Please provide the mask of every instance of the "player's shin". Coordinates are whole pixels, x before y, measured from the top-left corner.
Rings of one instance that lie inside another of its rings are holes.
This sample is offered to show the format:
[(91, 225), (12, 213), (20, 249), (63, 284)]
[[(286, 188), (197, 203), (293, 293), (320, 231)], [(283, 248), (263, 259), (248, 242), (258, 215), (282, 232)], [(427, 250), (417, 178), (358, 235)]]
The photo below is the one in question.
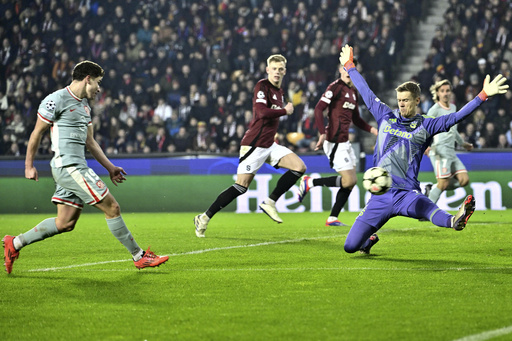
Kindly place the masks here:
[(126, 248), (132, 255), (132, 256), (140, 258), (142, 254), (142, 250), (135, 241), (131, 233), (128, 229), (121, 215), (115, 218), (110, 219), (106, 219), (107, 224), (111, 232)]
[(269, 198), (276, 201), (296, 183), (298, 179), (300, 179), (304, 173), (297, 171), (289, 170), (281, 176), (277, 183), (276, 187), (271, 194)]
[(235, 199), (239, 196), (243, 194), (247, 191), (247, 187), (242, 186), (238, 184), (234, 184), (222, 192), (212, 204), (209, 208), (205, 213), (208, 218), (212, 218), (217, 212), (228, 205)]
[(37, 225), (33, 228), (25, 233), (15, 237), (13, 241), (14, 247), (18, 250), (25, 246), (35, 242), (37, 242), (53, 236), (59, 233), (55, 222), (56, 218), (49, 218), (44, 220)]

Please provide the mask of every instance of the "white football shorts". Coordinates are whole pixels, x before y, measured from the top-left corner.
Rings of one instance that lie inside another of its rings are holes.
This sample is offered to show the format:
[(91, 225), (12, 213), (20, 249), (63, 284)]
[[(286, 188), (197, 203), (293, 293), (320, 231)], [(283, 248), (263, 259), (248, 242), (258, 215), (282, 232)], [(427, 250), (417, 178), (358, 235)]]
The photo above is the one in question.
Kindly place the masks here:
[(240, 146), (240, 162), (237, 170), (237, 174), (256, 174), (258, 170), (262, 167), (264, 163), (267, 163), (274, 167), (276, 167), (280, 160), (287, 155), (293, 153), (290, 149), (278, 144), (274, 143), (268, 148), (254, 147), (248, 146)]
[(331, 167), (337, 172), (353, 169), (356, 165), (356, 159), (354, 151), (349, 141), (341, 143), (335, 143), (327, 141), (324, 141), (323, 146), (324, 153), (328, 157)]

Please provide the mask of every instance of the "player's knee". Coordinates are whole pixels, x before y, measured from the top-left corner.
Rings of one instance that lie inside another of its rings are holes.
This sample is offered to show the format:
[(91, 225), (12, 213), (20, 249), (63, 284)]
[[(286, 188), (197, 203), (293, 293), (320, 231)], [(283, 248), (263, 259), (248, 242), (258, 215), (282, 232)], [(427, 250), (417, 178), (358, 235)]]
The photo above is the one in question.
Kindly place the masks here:
[(448, 183), (446, 182), (438, 182), (437, 184), (437, 188), (442, 191), (445, 191), (447, 189), (448, 185)]
[(360, 249), (360, 245), (356, 245), (355, 243), (348, 240), (347, 240), (344, 245), (344, 248), (345, 252), (350, 253), (354, 253)]
[(461, 187), (464, 187), (468, 185), (469, 183), (469, 178), (462, 178), (464, 179), (460, 179), (459, 182)]
[(306, 165), (302, 162), (295, 167), (297, 169), (295, 169), (296, 171), (304, 174), (305, 173), (307, 169)]
[(108, 212), (105, 213), (109, 216), (116, 217), (120, 215), (121, 211), (120, 206), (117, 201), (113, 201), (109, 206), (108, 208)]
[(77, 221), (75, 220), (70, 220), (72, 221), (62, 222), (58, 222), (56, 221), (57, 230), (62, 233), (66, 232), (70, 232), (73, 231)]
[(352, 190), (354, 186), (355, 186), (357, 182), (357, 178), (354, 179), (350, 178), (344, 179), (346, 178), (342, 178), (342, 187), (345, 188)]

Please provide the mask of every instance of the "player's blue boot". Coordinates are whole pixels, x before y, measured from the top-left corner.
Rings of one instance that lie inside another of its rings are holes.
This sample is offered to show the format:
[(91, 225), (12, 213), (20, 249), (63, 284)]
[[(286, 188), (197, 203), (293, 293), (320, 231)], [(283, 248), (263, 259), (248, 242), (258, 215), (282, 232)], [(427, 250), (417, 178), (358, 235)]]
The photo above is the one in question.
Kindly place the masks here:
[(327, 220), (325, 224), (325, 226), (349, 226), (343, 223), (338, 220), (331, 221)]
[(475, 200), (472, 195), (468, 195), (459, 209), (456, 215), (452, 217), (452, 226), (455, 230), (460, 231), (464, 229), (469, 219), (473, 213), (475, 209)]
[(361, 254), (370, 254), (370, 250), (379, 240), (379, 238), (377, 234), (372, 234), (369, 239), (370, 241), (369, 245), (364, 248), (361, 248), (360, 251)]
[(308, 184), (309, 180), (312, 177), (305, 175), (300, 179), (298, 198), (300, 203), (301, 203), (311, 188)]

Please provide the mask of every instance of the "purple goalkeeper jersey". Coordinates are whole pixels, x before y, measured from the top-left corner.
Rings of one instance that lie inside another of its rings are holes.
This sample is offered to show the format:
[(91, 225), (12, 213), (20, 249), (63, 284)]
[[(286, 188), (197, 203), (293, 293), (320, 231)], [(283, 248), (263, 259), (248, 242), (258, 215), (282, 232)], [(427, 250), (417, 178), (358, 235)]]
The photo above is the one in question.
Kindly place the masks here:
[(451, 127), (472, 113), (483, 101), (478, 96), (457, 112), (436, 118), (420, 115), (416, 115), (410, 118), (406, 118), (400, 115), (399, 109), (392, 110), (385, 104), (381, 102), (371, 90), (355, 67), (348, 70), (353, 83), (359, 92), (369, 110), (377, 121), (379, 129), (373, 158), (374, 165), (386, 169), (392, 176), (393, 182), (391, 188), (411, 190), (420, 190), (419, 182), (417, 177), (424, 152), (431, 142), (435, 134), (448, 131)]

